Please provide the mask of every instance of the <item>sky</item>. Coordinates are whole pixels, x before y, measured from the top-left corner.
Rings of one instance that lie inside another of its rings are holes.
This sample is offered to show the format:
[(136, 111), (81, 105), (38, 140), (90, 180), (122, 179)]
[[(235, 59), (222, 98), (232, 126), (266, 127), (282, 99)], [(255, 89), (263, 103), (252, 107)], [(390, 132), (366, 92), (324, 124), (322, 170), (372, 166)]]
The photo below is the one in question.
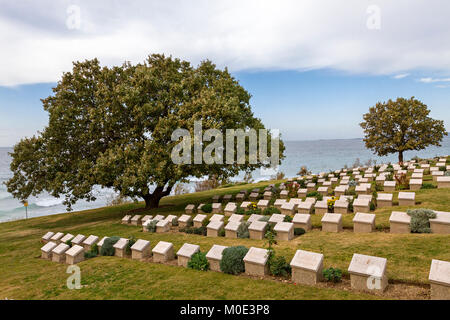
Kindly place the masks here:
[(135, 63), (142, 62), (150, 53), (162, 53), (187, 60), (195, 64), (209, 58), (220, 68), (228, 67), (231, 72), (252, 95), (251, 105), (254, 112), (268, 128), (279, 129), (285, 140), (307, 140), (363, 137), (359, 125), (365, 112), (378, 101), (414, 96), (429, 106), (432, 117), (445, 121), (446, 128), (450, 130), (450, 18), (450, 2), (433, 0), (291, 0), (270, 1), (258, 0), (102, 1), (0, 0), (0, 146), (12, 146), (25, 136), (32, 136), (45, 127), (48, 118), (39, 99), (47, 97), (63, 73), (71, 70), (72, 61), (98, 58), (103, 65), (116, 65), (128, 61)]

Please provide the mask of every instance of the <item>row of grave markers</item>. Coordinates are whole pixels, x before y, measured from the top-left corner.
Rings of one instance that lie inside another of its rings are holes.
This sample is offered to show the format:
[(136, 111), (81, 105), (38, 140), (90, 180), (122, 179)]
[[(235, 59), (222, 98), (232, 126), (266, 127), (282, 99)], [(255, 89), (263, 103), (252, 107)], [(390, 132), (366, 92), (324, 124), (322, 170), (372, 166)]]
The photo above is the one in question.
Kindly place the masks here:
[[(311, 214), (299, 213), (294, 215), (291, 222), (285, 222), (286, 214), (272, 214), (267, 221), (261, 221), (264, 215), (252, 214), (247, 220), (250, 237), (252, 239), (262, 240), (269, 225), (270, 224), (274, 225), (278, 240), (290, 240), (294, 238), (294, 228), (303, 228), (306, 232), (312, 229)], [(198, 214), (193, 217), (187, 213), (179, 217), (172, 215), (165, 217), (161, 215), (153, 217), (148, 215), (145, 220), (133, 217), (137, 227), (142, 223), (143, 231), (147, 231), (146, 224), (153, 220), (158, 221), (156, 230), (157, 234), (170, 231), (170, 222), (182, 228), (192, 225), (197, 228), (202, 227), (208, 216), (204, 214)], [(225, 237), (232, 238), (237, 238), (237, 232), (241, 223), (245, 221), (243, 215), (233, 213), (228, 218), (227, 224), (225, 226), (225, 216), (220, 214), (213, 214), (206, 226), (208, 237), (218, 237), (221, 229), (225, 229)], [(361, 212), (357, 212), (353, 218), (353, 231), (356, 233), (367, 233), (374, 232), (376, 228), (376, 214)], [(391, 233), (410, 233), (411, 217), (405, 212), (393, 211), (389, 219)], [(343, 231), (343, 215), (339, 213), (330, 213), (326, 212), (321, 219), (322, 231), (335, 233)], [(437, 217), (429, 220), (432, 233), (439, 234), (450, 234), (450, 212), (435, 211)], [(122, 222), (126, 223), (131, 220), (130, 216), (126, 216)], [(165, 223), (160, 224), (161, 221)]]
[[(41, 257), (55, 262), (71, 264), (75, 264), (84, 260), (84, 252), (90, 249), (92, 245), (97, 244), (100, 249), (106, 237), (98, 241), (99, 237), (91, 235), (87, 238), (81, 234), (71, 238), (72, 243), (77, 243), (70, 248), (63, 241), (70, 238), (70, 234), (64, 235), (60, 232), (56, 233), (48, 232), (41, 238), (45, 244), (41, 249)], [(387, 259), (355, 253), (348, 268), (350, 276), (351, 288), (355, 290), (370, 292), (374, 290), (384, 292), (389, 283), (386, 273)], [(290, 263), (292, 270), (291, 281), (298, 284), (314, 285), (323, 280), (323, 264), (324, 258), (323, 254), (302, 250), (297, 250)], [(148, 240), (138, 239), (131, 248), (131, 258), (137, 260), (144, 260), (153, 255), (153, 262), (164, 263), (175, 259), (173, 243), (161, 241), (152, 249)], [(431, 299), (450, 299), (450, 262), (432, 259), (429, 277), (431, 287)], [(263, 277), (269, 274), (268, 258), (269, 254), (267, 249), (251, 247), (243, 259), (245, 266), (246, 275)], [(185, 242), (175, 255), (179, 266), (187, 267), (189, 261), (194, 254), (200, 251), (200, 246)], [(214, 244), (206, 254), (211, 270), (220, 272), (220, 262), (222, 258), (222, 251), (228, 247)], [(125, 249), (129, 240), (122, 237), (114, 246), (115, 250), (115, 256), (126, 257)]]

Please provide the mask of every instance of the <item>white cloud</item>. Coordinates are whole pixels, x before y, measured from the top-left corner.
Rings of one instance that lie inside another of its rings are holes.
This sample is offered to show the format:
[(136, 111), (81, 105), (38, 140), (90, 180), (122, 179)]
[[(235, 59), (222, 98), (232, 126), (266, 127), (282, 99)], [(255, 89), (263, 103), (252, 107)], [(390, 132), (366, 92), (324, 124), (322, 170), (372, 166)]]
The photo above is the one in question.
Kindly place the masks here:
[(407, 73), (402, 73), (404, 74), (399, 74), (392, 77), (395, 79), (402, 79), (407, 77), (410, 75)]
[(419, 79), (420, 82), (427, 83), (445, 82), (450, 82), (450, 78), (437, 78), (425, 77), (427, 78), (423, 78)]
[[(349, 0), (342, 2), (331, 0), (287, 0), (281, 1), (243, 0), (211, 1), (204, 0), (188, 1), (137, 1), (133, 2), (117, 1), (58, 1), (42, 0), (33, 2), (21, 0), (10, 2), (0, 0), (1, 9), (0, 16), (0, 85), (14, 85), (18, 84), (56, 81), (63, 71), (70, 70), (72, 61), (97, 57), (105, 64), (120, 64), (125, 60), (140, 62), (150, 53), (166, 53), (198, 63), (202, 59), (209, 58), (221, 67), (227, 66), (234, 71), (244, 70), (275, 69), (303, 70), (327, 68), (354, 73), (401, 75), (413, 70), (438, 71), (450, 74), (450, 42), (441, 40), (450, 38), (450, 24), (447, 13), (450, 9), (450, 2), (436, 1), (378, 0), (376, 5), (380, 7), (380, 29), (371, 30), (367, 28), (367, 8), (375, 2), (364, 0)], [(66, 25), (68, 17), (67, 8), (73, 4), (80, 6), (81, 20), (80, 29), (70, 30)]]

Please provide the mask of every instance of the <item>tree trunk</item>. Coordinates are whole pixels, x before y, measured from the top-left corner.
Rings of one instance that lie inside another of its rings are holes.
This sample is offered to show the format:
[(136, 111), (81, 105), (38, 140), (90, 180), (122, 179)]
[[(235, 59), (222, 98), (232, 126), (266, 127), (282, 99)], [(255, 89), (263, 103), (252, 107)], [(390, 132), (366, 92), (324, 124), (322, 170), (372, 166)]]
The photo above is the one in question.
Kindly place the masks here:
[(171, 191), (172, 187), (170, 184), (166, 190), (164, 190), (164, 186), (157, 186), (153, 192), (152, 194), (147, 194), (142, 196), (145, 201), (146, 206), (144, 207), (147, 209), (152, 209), (157, 208), (159, 207), (159, 203), (162, 197), (169, 195)]
[(403, 151), (399, 151), (399, 163), (402, 164), (403, 164), (404, 159), (403, 158)]

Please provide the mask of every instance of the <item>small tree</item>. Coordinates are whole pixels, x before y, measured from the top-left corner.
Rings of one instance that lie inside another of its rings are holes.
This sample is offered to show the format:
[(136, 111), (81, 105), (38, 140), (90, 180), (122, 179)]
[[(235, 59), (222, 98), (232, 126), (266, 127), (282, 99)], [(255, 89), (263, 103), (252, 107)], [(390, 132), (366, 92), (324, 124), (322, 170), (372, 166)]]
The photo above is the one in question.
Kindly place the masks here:
[(391, 100), (383, 103), (379, 102), (374, 106), (369, 109), (369, 112), (363, 115), (364, 122), (360, 124), (364, 131), (365, 136), (364, 140), (366, 147), (372, 150), (379, 156), (384, 156), (393, 153), (398, 153), (399, 163), (403, 162), (403, 153), (408, 150), (421, 150), (432, 145), (437, 146), (441, 146), (440, 142), (447, 133), (442, 120), (435, 120), (428, 116), (430, 111), (426, 105), (413, 97), (409, 99), (399, 98), (395, 101)]

